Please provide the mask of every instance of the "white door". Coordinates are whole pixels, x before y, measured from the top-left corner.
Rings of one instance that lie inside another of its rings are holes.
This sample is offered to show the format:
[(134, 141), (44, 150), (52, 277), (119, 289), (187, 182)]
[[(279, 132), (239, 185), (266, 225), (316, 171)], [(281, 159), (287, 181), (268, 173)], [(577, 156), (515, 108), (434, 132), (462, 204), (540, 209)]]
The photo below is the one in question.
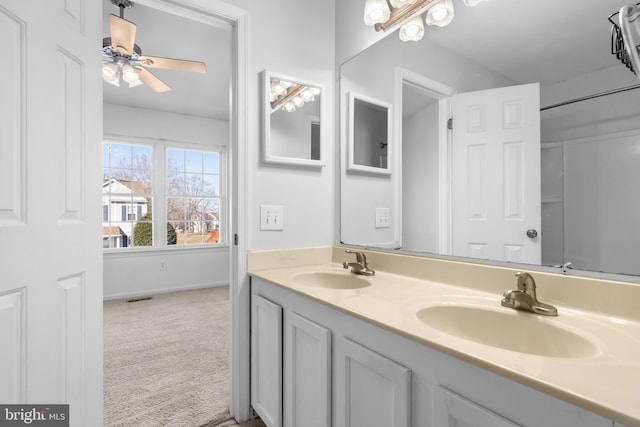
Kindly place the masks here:
[(453, 125), (451, 198), (452, 202), (452, 254), (477, 258), (540, 264), (541, 258), (540, 134), (539, 84), (529, 84), (454, 95), (452, 101)]
[(102, 426), (102, 264), (100, 206), (100, 153), (102, 126), (102, 84), (100, 76), (101, 22), (101, 2), (86, 0), (0, 0), (0, 35), (3, 57), (0, 75), (0, 289), (0, 402), (4, 404), (70, 404), (70, 426)]

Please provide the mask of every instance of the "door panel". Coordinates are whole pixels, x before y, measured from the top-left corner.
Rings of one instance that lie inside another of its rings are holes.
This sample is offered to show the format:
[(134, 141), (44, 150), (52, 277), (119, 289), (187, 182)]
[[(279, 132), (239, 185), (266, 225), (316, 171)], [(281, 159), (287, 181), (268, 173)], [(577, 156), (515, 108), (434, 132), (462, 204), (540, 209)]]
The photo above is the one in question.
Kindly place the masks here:
[[(541, 221), (540, 170), (540, 139), (539, 84), (529, 84), (454, 95), (452, 99), (453, 122), (452, 165), (452, 255), (537, 264), (541, 262), (540, 225)], [(537, 232), (537, 237), (529, 237), (526, 232), (531, 229)]]
[(2, 251), (0, 266), (3, 276), (0, 287), (0, 339), (8, 339), (9, 345), (0, 346), (0, 399), (3, 403), (70, 404), (70, 422), (72, 426), (102, 425), (102, 264), (100, 210), (100, 149), (102, 129), (102, 83), (100, 77), (101, 5), (88, 0), (20, 1), (0, 0), (0, 36), (3, 41), (4, 58), (0, 73), (0, 244)]

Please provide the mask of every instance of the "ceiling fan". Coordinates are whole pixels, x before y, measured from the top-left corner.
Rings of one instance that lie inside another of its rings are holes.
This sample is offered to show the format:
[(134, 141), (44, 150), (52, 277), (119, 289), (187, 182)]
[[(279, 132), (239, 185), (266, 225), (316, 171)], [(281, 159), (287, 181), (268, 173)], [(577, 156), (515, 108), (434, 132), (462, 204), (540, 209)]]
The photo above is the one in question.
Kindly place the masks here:
[(206, 65), (202, 62), (158, 57), (142, 55), (142, 50), (135, 42), (136, 24), (124, 19), (124, 8), (131, 8), (134, 3), (130, 0), (109, 0), (120, 9), (120, 16), (109, 14), (111, 37), (103, 38), (103, 79), (114, 86), (120, 86), (120, 78), (132, 87), (145, 84), (158, 93), (170, 90), (171, 88), (146, 68), (152, 68), (176, 70), (202, 73), (206, 73)]

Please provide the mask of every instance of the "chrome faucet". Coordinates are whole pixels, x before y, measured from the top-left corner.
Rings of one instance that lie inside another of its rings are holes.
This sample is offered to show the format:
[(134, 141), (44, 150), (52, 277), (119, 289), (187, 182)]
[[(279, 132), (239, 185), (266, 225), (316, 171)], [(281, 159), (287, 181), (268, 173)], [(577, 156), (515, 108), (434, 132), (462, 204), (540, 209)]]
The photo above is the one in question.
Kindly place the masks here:
[(350, 250), (348, 249), (344, 251), (347, 253), (356, 254), (356, 262), (343, 262), (343, 268), (345, 269), (352, 268), (351, 271), (354, 274), (372, 276), (375, 274), (375, 271), (369, 268), (366, 257), (364, 253), (360, 251)]
[(514, 275), (517, 277), (517, 290), (506, 290), (500, 305), (518, 310), (531, 312), (542, 315), (551, 316), (557, 316), (557, 309), (551, 305), (537, 301), (536, 290), (536, 284), (534, 279), (529, 273), (523, 272), (519, 272)]

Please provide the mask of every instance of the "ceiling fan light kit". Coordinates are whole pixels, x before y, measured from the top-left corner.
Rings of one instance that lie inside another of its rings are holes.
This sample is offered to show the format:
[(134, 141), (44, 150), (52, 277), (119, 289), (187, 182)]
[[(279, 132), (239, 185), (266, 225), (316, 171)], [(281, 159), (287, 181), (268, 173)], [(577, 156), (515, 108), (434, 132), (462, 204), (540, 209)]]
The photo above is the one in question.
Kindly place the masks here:
[(111, 0), (112, 4), (120, 9), (120, 16), (109, 14), (109, 20), (111, 37), (104, 38), (102, 50), (103, 58), (103, 80), (115, 86), (120, 86), (120, 79), (128, 83), (130, 88), (144, 84), (159, 93), (169, 91), (170, 87), (144, 67), (202, 73), (206, 73), (206, 67), (203, 62), (148, 56), (142, 56), (142, 49), (135, 42), (136, 24), (124, 19), (124, 8), (131, 8), (134, 3), (130, 0)]

